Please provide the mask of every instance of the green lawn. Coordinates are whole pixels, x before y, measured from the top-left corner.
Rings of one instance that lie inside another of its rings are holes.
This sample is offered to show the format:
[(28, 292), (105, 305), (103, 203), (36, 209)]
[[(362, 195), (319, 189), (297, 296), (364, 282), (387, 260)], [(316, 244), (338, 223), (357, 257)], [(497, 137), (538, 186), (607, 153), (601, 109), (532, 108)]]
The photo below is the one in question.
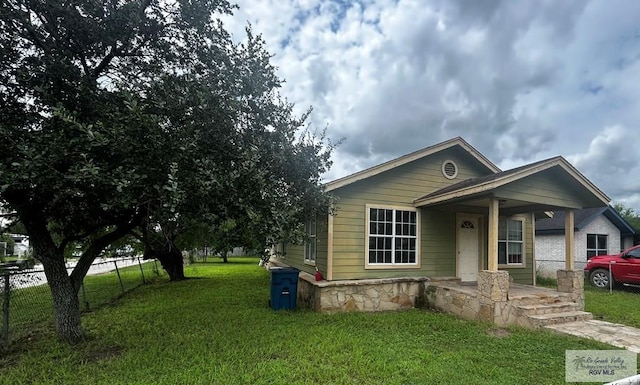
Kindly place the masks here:
[[(9, 326), (9, 335), (12, 340), (18, 340), (28, 337), (34, 328), (49, 327), (52, 323), (52, 304), (50, 290), (46, 283), (41, 285), (27, 288), (11, 290)], [(130, 266), (119, 269), (121, 279), (114, 273), (106, 273), (88, 276), (84, 280), (84, 285), (79, 294), (82, 310), (87, 311), (101, 306), (119, 297), (125, 292), (133, 289), (142, 284), (142, 274), (144, 273), (145, 280), (154, 280), (159, 275), (154, 271), (157, 265), (152, 261), (142, 263), (142, 273), (139, 265)], [(16, 279), (30, 281), (29, 277), (34, 274), (27, 273), (18, 275)], [(34, 282), (44, 282), (39, 279)]]
[[(640, 313), (638, 310), (640, 307), (640, 289), (636, 288), (619, 287), (612, 291), (595, 288), (585, 281), (585, 311), (593, 313), (594, 318), (608, 322), (619, 323), (638, 328), (640, 328)], [(542, 278), (538, 277), (537, 280), (538, 285), (552, 288), (556, 288), (557, 284), (555, 279)]]
[(117, 301), (85, 315), (84, 326), (90, 337), (86, 343), (71, 347), (58, 343), (50, 331), (41, 331), (29, 341), (23, 341), (9, 354), (0, 359), (0, 384), (376, 384), (564, 384), (564, 350), (611, 349), (608, 345), (572, 337), (517, 328), (500, 329), (488, 324), (464, 321), (448, 315), (417, 310), (383, 313), (320, 314), (308, 311), (273, 311), (266, 306), (269, 295), (269, 274), (252, 258), (231, 258), (229, 265), (218, 262), (192, 265), (186, 273), (195, 279), (174, 283), (160, 280), (136, 289)]
[(639, 289), (630, 289), (626, 288), (614, 289), (611, 293), (607, 290), (598, 289), (590, 286), (585, 286), (585, 311), (591, 312), (594, 318), (610, 322), (619, 323), (640, 328), (640, 312), (637, 310), (640, 309), (640, 294)]

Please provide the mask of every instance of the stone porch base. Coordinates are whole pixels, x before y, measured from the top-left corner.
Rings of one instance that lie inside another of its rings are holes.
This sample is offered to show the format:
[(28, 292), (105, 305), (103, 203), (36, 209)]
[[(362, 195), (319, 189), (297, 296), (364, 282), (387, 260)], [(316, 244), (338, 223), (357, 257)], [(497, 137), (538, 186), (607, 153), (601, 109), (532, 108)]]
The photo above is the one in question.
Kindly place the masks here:
[(298, 283), (298, 294), (297, 298), (298, 306), (311, 309), (317, 311), (330, 313), (356, 311), (382, 311), (408, 309), (422, 306), (421, 300), (425, 291), (425, 283), (429, 281), (427, 277), (353, 280), (335, 281), (315, 281), (314, 276), (300, 271)]
[(300, 271), (297, 292), (297, 307), (328, 313), (359, 311), (365, 312), (398, 310), (413, 308), (428, 308), (453, 314), (466, 319), (491, 322), (498, 326), (517, 325), (532, 328), (538, 328), (552, 324), (591, 319), (591, 314), (584, 312), (584, 296), (575, 272), (559, 272), (567, 282), (563, 281), (561, 287), (565, 292), (510, 283), (507, 272), (486, 272), (482, 271), (478, 283), (461, 283), (459, 278), (413, 277), (334, 281), (315, 281), (315, 276)]

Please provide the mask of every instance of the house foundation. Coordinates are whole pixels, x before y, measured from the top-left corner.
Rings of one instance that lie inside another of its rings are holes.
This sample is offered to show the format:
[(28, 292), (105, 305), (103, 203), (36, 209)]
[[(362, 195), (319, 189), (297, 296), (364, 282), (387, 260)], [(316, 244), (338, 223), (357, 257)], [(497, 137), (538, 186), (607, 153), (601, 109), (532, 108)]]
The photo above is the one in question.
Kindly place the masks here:
[(558, 290), (522, 285), (511, 283), (508, 271), (479, 271), (477, 282), (461, 282), (460, 278), (446, 277), (413, 277), (333, 281), (316, 281), (314, 276), (305, 272), (299, 272), (297, 292), (297, 301), (298, 307), (326, 313), (351, 312), (356, 311), (366, 312), (399, 310), (414, 308), (428, 308), (452, 314), (466, 319), (489, 322), (501, 327), (509, 325), (517, 325), (530, 328), (536, 328), (559, 323), (592, 319), (592, 314), (584, 312), (584, 280), (579, 270), (558, 270)]
[(360, 311), (368, 312), (379, 311), (399, 310), (417, 307), (421, 307), (425, 290), (425, 283), (429, 281), (427, 277), (353, 280), (337, 281), (315, 281), (315, 277), (305, 272), (300, 272), (298, 283), (298, 295), (297, 300), (300, 307), (307, 308), (322, 312), (330, 313)]

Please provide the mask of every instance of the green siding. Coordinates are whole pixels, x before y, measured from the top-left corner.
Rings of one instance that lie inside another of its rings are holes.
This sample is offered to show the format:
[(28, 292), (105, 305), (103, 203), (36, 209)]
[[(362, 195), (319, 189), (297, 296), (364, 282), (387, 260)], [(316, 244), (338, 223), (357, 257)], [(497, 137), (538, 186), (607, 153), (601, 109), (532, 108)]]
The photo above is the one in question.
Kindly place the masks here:
[[(441, 210), (437, 208), (419, 208), (420, 228), (420, 268), (365, 269), (366, 261), (366, 205), (413, 207), (413, 200), (460, 181), (485, 175), (489, 172), (464, 150), (452, 148), (392, 169), (382, 173), (350, 184), (332, 191), (338, 198), (333, 224), (333, 280), (400, 277), (413, 276), (452, 277), (456, 275), (456, 210)], [(556, 187), (561, 184), (553, 174), (535, 175), (502, 188), (499, 193), (513, 199), (517, 196), (525, 200), (548, 202), (555, 199), (559, 202), (570, 202), (573, 198), (568, 188)], [(516, 283), (533, 284), (533, 228), (530, 214), (525, 219), (525, 254), (526, 268), (506, 268)], [(327, 218), (318, 218), (317, 245), (317, 267), (326, 277), (327, 269)], [(287, 245), (284, 263), (312, 274), (314, 267), (304, 264), (304, 246)], [(487, 266), (487, 208), (459, 207), (458, 212), (476, 212), (484, 215), (483, 238), (483, 254)], [(453, 181), (442, 176), (441, 165), (445, 160), (453, 160), (458, 165), (458, 175)]]
[[(439, 189), (466, 179), (484, 175), (488, 172), (464, 151), (454, 148), (415, 161), (335, 190), (331, 192), (340, 198), (337, 204), (337, 213), (334, 219), (333, 279), (386, 278), (408, 276), (455, 276), (455, 239), (456, 233), (455, 212), (442, 212), (431, 209), (420, 209), (420, 268), (365, 269), (366, 205), (397, 206), (413, 207), (413, 200)], [(445, 160), (453, 160), (458, 165), (458, 176), (453, 181), (442, 176), (441, 165)]]
[(556, 206), (561, 207), (582, 207), (582, 202), (576, 194), (575, 190), (570, 189), (568, 184), (559, 179), (551, 172), (545, 172), (533, 175), (511, 183), (496, 190), (496, 196), (503, 198)]
[[(317, 224), (316, 237), (316, 266), (326, 277), (327, 267), (327, 256), (328, 234), (328, 215), (318, 216), (316, 223)], [(312, 274), (315, 272), (315, 267), (304, 263), (304, 245), (286, 245), (285, 254), (284, 258), (276, 259), (290, 266)]]

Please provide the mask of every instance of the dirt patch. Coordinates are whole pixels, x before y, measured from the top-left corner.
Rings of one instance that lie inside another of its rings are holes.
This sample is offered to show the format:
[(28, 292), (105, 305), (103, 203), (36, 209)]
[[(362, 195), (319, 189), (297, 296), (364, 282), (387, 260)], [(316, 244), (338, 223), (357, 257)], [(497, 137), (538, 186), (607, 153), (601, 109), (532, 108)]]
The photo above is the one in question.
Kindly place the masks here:
[(120, 346), (101, 346), (99, 347), (94, 347), (85, 350), (82, 359), (82, 363), (87, 364), (93, 363), (95, 362), (109, 360), (118, 357), (123, 353), (124, 349)]
[(499, 338), (503, 338), (508, 336), (512, 333), (509, 330), (501, 328), (497, 328), (493, 329), (489, 329), (487, 332), (488, 335)]

